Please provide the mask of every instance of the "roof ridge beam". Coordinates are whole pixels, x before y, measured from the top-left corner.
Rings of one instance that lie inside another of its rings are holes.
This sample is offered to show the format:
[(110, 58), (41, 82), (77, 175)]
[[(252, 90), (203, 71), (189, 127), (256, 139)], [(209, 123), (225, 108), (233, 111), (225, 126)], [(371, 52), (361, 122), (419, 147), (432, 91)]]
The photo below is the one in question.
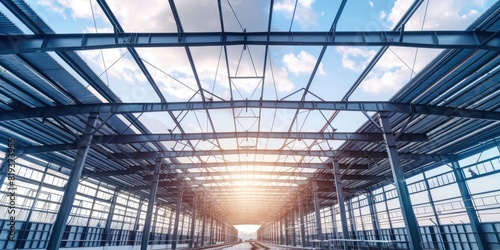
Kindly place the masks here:
[(0, 112), (0, 121), (18, 120), (36, 118), (49, 118), (63, 116), (69, 116), (82, 115), (92, 113), (104, 113), (119, 114), (170, 111), (201, 110), (209, 109), (256, 108), (283, 109), (326, 110), (380, 112), (401, 113), (444, 116), (491, 120), (500, 121), (500, 112), (453, 107), (393, 102), (359, 101), (288, 101), (266, 100), (233, 100), (231, 101), (197, 102), (144, 103), (113, 103), (87, 104), (31, 108), (27, 108), (20, 110), (10, 110)]

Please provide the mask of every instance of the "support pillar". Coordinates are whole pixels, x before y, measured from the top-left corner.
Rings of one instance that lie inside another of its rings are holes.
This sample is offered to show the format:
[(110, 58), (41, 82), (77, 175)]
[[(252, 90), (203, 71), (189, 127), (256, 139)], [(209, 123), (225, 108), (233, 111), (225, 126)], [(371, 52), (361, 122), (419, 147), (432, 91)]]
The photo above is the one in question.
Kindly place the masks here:
[(351, 199), (347, 201), (347, 205), (349, 217), (349, 221), (351, 230), (351, 234), (352, 239), (357, 239), (357, 231), (355, 223), (354, 212), (352, 206), (352, 199)]
[(153, 246), (155, 244), (156, 234), (158, 232), (156, 232), (158, 216), (160, 207), (158, 204), (155, 209), (153, 222), (151, 232), (149, 237), (152, 242)]
[[(375, 204), (375, 198), (373, 195), (371, 190), (368, 190), (367, 195), (367, 200), (369, 209), (371, 216), (372, 225), (373, 229), (374, 240), (380, 241), (379, 224), (377, 213), (377, 212)], [(380, 250), (382, 246), (380, 243), (377, 243), (377, 246)]]
[(439, 216), (435, 207), (434, 202), (431, 191), (430, 190), (430, 186), (427, 178), (425, 172), (423, 172), (423, 177), (427, 192), (429, 200), (429, 202), (433, 211), (433, 214), (435, 218), (435, 224), (437, 228), (438, 232), (438, 234), (440, 237), (440, 242), (437, 242), (437, 237), (436, 240), (437, 244), (441, 244), (437, 247), (442, 249), (446, 249), (445, 245), (446, 236), (443, 232), (443, 229), (441, 225)]
[(404, 177), (403, 169), (400, 162), (400, 161), (396, 143), (393, 134), (388, 118), (388, 114), (385, 112), (379, 112), (379, 120), (383, 133), (384, 139), (386, 143), (386, 148), (393, 175), (394, 182), (396, 187), (404, 221), (406, 226), (406, 230), (410, 245), (410, 250), (422, 250), (419, 228), (417, 220), (413, 210), (409, 192)]
[(17, 249), (23, 249), (30, 231), (29, 229), (31, 225), (31, 217), (34, 209), (39, 198), (39, 196), (41, 192), (42, 184), (44, 183), (47, 171), (50, 165), (50, 162), (46, 167), (42, 176), (42, 178), (36, 192), (33, 202), (25, 220), (22, 224), (22, 226), (14, 248)]
[(343, 191), (341, 181), (340, 166), (337, 160), (333, 160), (334, 174), (334, 179), (336, 188), (337, 198), (337, 202), (339, 206), (341, 222), (343, 237), (345, 239), (350, 239), (348, 229), (346, 214), (345, 208), (344, 201)]
[[(137, 214), (135, 215), (135, 219), (134, 228), (128, 237), (128, 245), (130, 245), (134, 246), (137, 238), (137, 231), (139, 231), (139, 223), (141, 219), (142, 205), (144, 202), (144, 198), (141, 197), (139, 200), (139, 205), (137, 208)], [(144, 239), (144, 233), (142, 238)], [(126, 212), (125, 214), (127, 214)]]
[(179, 185), (179, 194), (176, 207), (175, 221), (174, 225), (174, 229), (172, 239), (173, 240), (172, 244), (171, 249), (176, 249), (177, 245), (178, 237), (178, 233), (180, 216), (182, 203), (183, 189), (183, 185), (182, 183), (180, 187)]
[(305, 229), (304, 218), (302, 205), (300, 199), (300, 197), (298, 197), (298, 207), (299, 215), (300, 227), (301, 243), (304, 248), (306, 245), (305, 233)]
[(115, 189), (115, 191), (112, 198), (108, 214), (103, 232), (101, 240), (101, 246), (106, 246), (110, 244), (112, 238), (111, 231), (111, 226), (112, 220), (114, 213), (118, 195), (118, 189)]
[(297, 244), (296, 237), (297, 237), (296, 233), (295, 222), (296, 214), (296, 210), (295, 210), (293, 205), (292, 204), (291, 215), (291, 220), (292, 238), (292, 246), (297, 246)]
[(290, 244), (289, 239), (289, 228), (288, 213), (285, 213), (284, 219), (285, 233), (285, 245), (289, 245)]
[(161, 166), (161, 158), (157, 158), (155, 164), (153, 175), (153, 179), (152, 181), (151, 188), (146, 215), (144, 228), (143, 229), (141, 244), (141, 250), (147, 250), (148, 243), (149, 243), (151, 227), (151, 223), (153, 210), (155, 204), (156, 196), (158, 185)]
[(194, 245), (195, 232), (196, 214), (196, 209), (197, 205), (196, 201), (196, 197), (194, 198), (193, 207), (191, 222), (190, 236), (189, 247), (190, 248), (192, 248)]
[(209, 238), (209, 244), (207, 245), (212, 245), (213, 241), (212, 238), (213, 240), (214, 232), (214, 217), (213, 212), (211, 217), (210, 215), (211, 219), (210, 227)]
[(206, 217), (207, 217), (205, 213), (203, 213), (202, 229), (201, 236), (201, 246), (204, 246), (205, 239), (205, 235), (206, 221)]
[(457, 161), (453, 161), (452, 164), (453, 171), (457, 181), (456, 181), (460, 191), (469, 220), (471, 224), (472, 231), (477, 244), (478, 249), (488, 249), (488, 245), (486, 240), (473, 203), (469, 190), (465, 181), (465, 176), (462, 169)]
[(322, 239), (323, 241), (322, 233), (321, 220), (320, 207), (318, 194), (318, 190), (317, 181), (313, 181), (313, 187), (314, 203), (316, 222), (316, 228), (317, 240), (319, 240), (319, 248), (323, 247), (322, 246)]
[(55, 222), (54, 222), (51, 234), (48, 243), (47, 250), (58, 250), (60, 246), (68, 218), (71, 211), (76, 194), (80, 179), (88, 153), (94, 132), (94, 129), (97, 123), (97, 113), (91, 113), (88, 118), (82, 137), (79, 142), (75, 158), (65, 189), (64, 193)]

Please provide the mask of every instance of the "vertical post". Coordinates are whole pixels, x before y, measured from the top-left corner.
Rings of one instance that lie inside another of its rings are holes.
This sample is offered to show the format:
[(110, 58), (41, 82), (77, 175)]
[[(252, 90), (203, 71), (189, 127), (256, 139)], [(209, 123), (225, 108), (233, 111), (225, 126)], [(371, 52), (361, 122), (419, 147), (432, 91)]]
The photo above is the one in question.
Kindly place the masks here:
[(207, 216), (206, 215), (204, 211), (203, 212), (203, 216), (202, 227), (201, 231), (202, 229), (201, 236), (201, 246), (204, 246), (205, 239), (205, 235), (206, 221)]
[[(34, 199), (25, 221), (22, 225), (19, 236), (18, 237), (14, 248), (17, 249), (23, 249), (27, 239), (27, 237), (29, 234), (29, 228), (31, 224), (31, 217), (39, 197), (43, 183), (44, 183), (47, 171), (50, 165), (50, 162), (46, 167), (43, 173), (42, 178), (37, 189)], [(1, 188), (1, 183), (0, 186)]]
[(153, 222), (152, 229), (150, 235), (150, 242), (151, 240), (153, 245), (155, 244), (156, 236), (157, 221), (160, 207), (157, 203), (157, 205), (155, 209)]
[(347, 205), (349, 217), (349, 221), (351, 230), (351, 235), (352, 239), (357, 239), (357, 231), (355, 223), (354, 212), (352, 206), (352, 198), (347, 201)]
[(346, 213), (345, 209), (343, 191), (341, 181), (340, 166), (338, 162), (339, 161), (335, 159), (333, 162), (334, 172), (334, 179), (336, 188), (337, 198), (337, 202), (339, 206), (339, 210), (341, 221), (343, 237), (345, 239), (350, 239), (349, 235), (347, 223)]
[(103, 232), (101, 240), (101, 246), (106, 246), (110, 243), (112, 238), (111, 235), (111, 226), (112, 220), (114, 213), (118, 195), (118, 189), (115, 189), (115, 191), (111, 200), (111, 202), (108, 214)]
[(47, 250), (55, 250), (59, 249), (69, 215), (71, 211), (76, 194), (80, 179), (88, 153), (97, 121), (97, 113), (91, 113), (88, 118), (82, 137), (79, 141), (75, 159), (65, 189), (56, 219), (54, 223), (47, 247)]
[(285, 245), (289, 245), (290, 244), (289, 239), (289, 228), (288, 213), (285, 213), (284, 218), (285, 234)]
[(173, 222), (172, 220), (174, 213), (170, 207), (169, 208), (169, 222), (167, 234), (167, 244), (169, 243), (171, 244), (172, 237), (171, 232), (172, 234), (172, 226)]
[(210, 225), (209, 240), (209, 244), (207, 245), (211, 245), (213, 244), (213, 240), (212, 240), (214, 236), (214, 214), (212, 213), (211, 217), (210, 215), (211, 220)]
[[(371, 214), (371, 218), (374, 236), (374, 240), (380, 241), (380, 236), (378, 222), (379, 224), (378, 219), (377, 212), (375, 204), (375, 198), (373, 195), (371, 190), (369, 188), (367, 194), (367, 198), (370, 214)], [(377, 243), (378, 248), (381, 249), (381, 244), (379, 243)]]
[(2, 187), (5, 180), (8, 174), (8, 158), (9, 156), (6, 152), (5, 157), (0, 164), (0, 188)]
[(438, 234), (440, 237), (440, 243), (441, 243), (439, 247), (442, 247), (443, 250), (446, 249), (445, 244), (444, 246), (446, 237), (444, 233), (443, 232), (439, 217), (437, 213), (431, 191), (430, 190), (430, 186), (427, 178), (425, 172), (423, 172), (423, 176), (424, 182), (426, 186), (427, 194), (428, 194), (429, 202), (433, 211), (433, 214), (436, 220), (435, 224), (437, 228), (438, 232)]
[(176, 249), (178, 238), (177, 240), (178, 235), (179, 223), (180, 216), (182, 203), (183, 189), (183, 185), (182, 183), (179, 187), (179, 193), (177, 201), (176, 211), (175, 218), (174, 229), (172, 239), (173, 240), (172, 244), (171, 249)]
[(195, 232), (196, 214), (196, 209), (197, 205), (196, 200), (196, 196), (195, 196), (193, 204), (192, 216), (190, 234), (189, 248), (192, 248), (194, 245)]
[(383, 192), (382, 193), (384, 200), (385, 209), (387, 216), (389, 225), (390, 233), (389, 238), (390, 236), (391, 241), (396, 241), (395, 233), (394, 230), (390, 213), (389, 212), (389, 208), (387, 200), (386, 190), (385, 187), (382, 187)]
[(319, 242), (319, 248), (321, 248), (322, 244), (322, 233), (321, 220), (320, 207), (318, 194), (318, 190), (317, 181), (313, 181), (313, 186), (314, 204), (316, 220), (316, 230), (317, 238)]
[(277, 244), (283, 245), (283, 240), (284, 242), (283, 235), (283, 227), (282, 218), (278, 212), (278, 218), (277, 223), (278, 223), (277, 225), (279, 229), (279, 243)]
[(334, 239), (337, 239), (338, 237), (337, 227), (335, 211), (335, 207), (333, 204), (330, 209), (332, 220), (333, 236)]
[(409, 192), (404, 177), (403, 169), (401, 165), (396, 143), (393, 134), (388, 118), (388, 114), (385, 112), (379, 112), (379, 118), (380, 125), (383, 131), (383, 135), (386, 143), (386, 148), (393, 175), (394, 181), (398, 194), (398, 198), (400, 203), (404, 221), (406, 226), (406, 230), (409, 240), (411, 250), (420, 250), (422, 249), (418, 224), (412, 205)]
[[(142, 210), (142, 205), (144, 202), (144, 200), (142, 196), (139, 200), (139, 203), (136, 215), (134, 227), (132, 231), (129, 236), (128, 241), (128, 245), (135, 245), (135, 241), (136, 243), (138, 233), (140, 221), (140, 217)], [(127, 201), (127, 207), (128, 207), (129, 200), (130, 198), (130, 193), (129, 195), (129, 199)], [(125, 211), (125, 216), (127, 213), (127, 209)], [(121, 230), (122, 232), (123, 230), (123, 225)], [(124, 224), (125, 220), (125, 218), (123, 222)]]
[(297, 238), (295, 224), (296, 215), (296, 211), (292, 203), (291, 206), (291, 219), (292, 237), (292, 244), (293, 246), (297, 246), (297, 245), (296, 236)]
[(300, 197), (298, 197), (298, 203), (299, 217), (300, 225), (301, 243), (304, 248), (306, 246), (305, 233), (305, 229), (304, 218), (302, 205), (300, 199)]
[(458, 161), (453, 161), (452, 164), (453, 171), (456, 178), (457, 182), (468, 217), (470, 221), (474, 237), (476, 241), (478, 249), (488, 249), (488, 245), (486, 240), (480, 223), (468, 188), (465, 180), (465, 176), (462, 169), (460, 167)]
[(151, 188), (146, 215), (144, 228), (143, 229), (141, 244), (141, 250), (147, 250), (147, 247), (149, 242), (150, 236), (151, 224), (153, 209), (155, 204), (156, 196), (158, 185), (161, 166), (161, 158), (157, 158), (155, 164), (153, 175), (153, 179), (152, 181)]

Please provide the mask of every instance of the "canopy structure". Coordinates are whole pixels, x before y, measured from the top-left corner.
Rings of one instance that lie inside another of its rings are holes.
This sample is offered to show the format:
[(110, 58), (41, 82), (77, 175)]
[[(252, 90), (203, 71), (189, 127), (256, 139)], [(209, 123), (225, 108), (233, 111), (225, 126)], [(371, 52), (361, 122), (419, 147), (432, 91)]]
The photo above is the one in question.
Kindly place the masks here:
[[(389, 183), (402, 184), (406, 176), (454, 162), (488, 148), (500, 145), (500, 3), (495, 3), (466, 28), (450, 29), (417, 28), (414, 22), (426, 11), (420, 0), (406, 5), (396, 21), (365, 30), (349, 24), (354, 3), (339, 1), (320, 18), (329, 25), (306, 25), (297, 17), (308, 8), (296, 3), (291, 20), (284, 21), (286, 1), (214, 1), (206, 6), (204, 1), (196, 8), (181, 1), (164, 1), (165, 6), (158, 6), (164, 16), (151, 16), (146, 13), (125, 14), (120, 4), (98, 0), (87, 6), (92, 15), (66, 17), (70, 23), (84, 20), (87, 28), (65, 28), (42, 17), (37, 10), (23, 1), (5, 0), (0, 20), (0, 142), (6, 145), (8, 138), (16, 138), (19, 156), (36, 161), (50, 162), (50, 168), (76, 178), (97, 180), (152, 201), (155, 205), (175, 206), (181, 202), (187, 210), (203, 207), (221, 216), (230, 224), (264, 224), (299, 200), (304, 203), (316, 203), (321, 208)], [(152, 21), (151, 27), (134, 25), (134, 18)], [(205, 8), (207, 16), (205, 22), (196, 16)]]

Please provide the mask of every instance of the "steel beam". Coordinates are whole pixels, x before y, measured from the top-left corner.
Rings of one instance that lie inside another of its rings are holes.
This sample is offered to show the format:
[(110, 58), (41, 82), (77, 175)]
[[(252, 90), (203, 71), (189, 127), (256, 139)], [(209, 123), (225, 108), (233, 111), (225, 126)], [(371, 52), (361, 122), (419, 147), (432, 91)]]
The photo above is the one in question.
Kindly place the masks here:
[(155, 204), (158, 185), (162, 159), (158, 158), (156, 160), (155, 167), (153, 175), (152, 182), (150, 190), (150, 194), (148, 202), (147, 212), (146, 213), (145, 224), (143, 230), (141, 242), (141, 250), (147, 250), (148, 245), (150, 237), (151, 226), (151, 222), (152, 218), (153, 208)]
[[(188, 133), (184, 134), (180, 133), (141, 134), (119, 135), (104, 135), (94, 136), (92, 144), (122, 144), (139, 143), (161, 141), (203, 140), (220, 139), (249, 138), (263, 138), (290, 139), (307, 140), (311, 139), (326, 140), (366, 141), (383, 141), (384, 139), (382, 133), (358, 133), (336, 132), (268, 132), (264, 131), (256, 132), (247, 131), (245, 132), (228, 132), (206, 133)], [(423, 142), (429, 140), (426, 134), (401, 134), (398, 138), (399, 141)]]
[[(194, 178), (201, 181), (200, 177), (228, 176), (235, 176), (241, 179), (240, 177), (251, 176), (263, 176), (255, 178), (255, 180), (271, 180), (276, 179), (279, 177), (288, 177), (292, 181), (296, 180), (301, 181), (300, 177), (301, 178), (313, 178), (317, 180), (333, 180), (333, 176), (329, 174), (321, 173), (288, 172), (266, 171), (243, 171), (237, 172), (225, 171), (223, 172), (212, 171), (208, 172), (200, 172), (178, 173), (160, 174), (160, 180), (166, 180), (190, 178)], [(388, 179), (384, 176), (364, 175), (354, 175), (344, 174), (341, 178), (345, 180), (360, 180), (383, 181)], [(143, 180), (152, 180), (154, 177), (154, 175), (147, 175), (143, 176)], [(236, 180), (238, 179), (225, 179), (229, 181)]]
[[(246, 154), (281, 155), (311, 156), (337, 158), (363, 158), (382, 159), (387, 158), (387, 153), (385, 152), (362, 151), (356, 150), (345, 150), (341, 151), (333, 150), (284, 150), (262, 149), (229, 149), (225, 150), (208, 150), (186, 151), (175, 151), (153, 152), (119, 153), (115, 153), (110, 156), (113, 159), (153, 159), (158, 157), (163, 158), (191, 157), (198, 156), (228, 155), (237, 154)], [(430, 162), (435, 161), (441, 162), (442, 161), (451, 161), (450, 157), (445, 155), (410, 154), (406, 153), (401, 153), (399, 158), (406, 159), (428, 161)]]
[(472, 196), (471, 196), (465, 180), (465, 176), (462, 169), (457, 161), (453, 161), (452, 164), (453, 172), (455, 176), (456, 180), (465, 208), (468, 217), (470, 221), (473, 234), (478, 249), (488, 249), (488, 242), (486, 239), (474, 205)]
[(77, 151), (73, 165), (65, 188), (64, 193), (55, 222), (54, 222), (47, 246), (47, 250), (57, 250), (59, 249), (66, 225), (67, 220), (71, 211), (80, 181), (80, 179), (85, 163), (94, 131), (98, 119), (96, 113), (91, 113), (89, 116), (81, 138), (79, 142), (79, 147)]
[(389, 122), (387, 113), (379, 113), (379, 122), (384, 134), (386, 142), (386, 149), (388, 154), (392, 172), (402, 212), (403, 218), (405, 223), (407, 235), (409, 240), (411, 250), (421, 250), (422, 248), (418, 223), (412, 205), (409, 192), (404, 177), (403, 169), (400, 162), (399, 155), (391, 126)]
[(341, 181), (341, 176), (339, 164), (337, 160), (333, 160), (334, 171), (335, 183), (337, 198), (337, 203), (339, 207), (340, 212), (339, 210), (341, 221), (342, 231), (344, 240), (345, 239), (350, 239), (348, 230), (346, 214), (345, 207), (343, 191)]
[(213, 109), (237, 109), (256, 108), (279, 109), (327, 110), (350, 111), (377, 112), (385, 112), (415, 114), (445, 116), (491, 120), (500, 121), (500, 112), (441, 106), (390, 102), (381, 102), (339, 101), (289, 101), (267, 100), (233, 100), (231, 101), (197, 102), (142, 103), (111, 103), (89, 104), (59, 106), (28, 108), (20, 110), (2, 111), (0, 114), (0, 122), (3, 121), (40, 118), (50, 118), (62, 116), (72, 116), (86, 114), (94, 112), (104, 114), (119, 114), (170, 111), (187, 111)]
[(28, 35), (0, 35), (0, 54), (9, 54), (57, 51), (93, 50), (99, 49), (122, 48), (206, 46), (255, 45), (296, 46), (398, 46), (402, 47), (473, 49), (500, 50), (500, 35), (494, 32), (482, 31), (447, 31), (433, 30), (431, 31), (351, 31), (317, 32), (212, 32), (154, 33), (87, 33)]
[[(309, 163), (303, 162), (299, 163), (291, 162), (281, 162), (283, 163), (275, 162), (222, 162), (218, 163), (212, 162), (207, 162), (203, 163), (176, 163), (164, 164), (163, 169), (173, 170), (180, 169), (180, 170), (206, 168), (230, 167), (239, 166), (267, 166), (274, 167), (297, 168), (320, 169), (331, 169), (330, 163), (325, 164), (323, 163)], [(146, 168), (153, 170), (154, 165), (148, 165), (146, 166), (132, 166), (124, 170), (99, 171), (95, 172), (91, 172), (83, 173), (83, 176), (88, 177), (100, 177), (120, 175), (136, 174)], [(370, 168), (370, 166), (365, 164), (339, 164), (341, 169), (361, 170), (365, 170)]]

